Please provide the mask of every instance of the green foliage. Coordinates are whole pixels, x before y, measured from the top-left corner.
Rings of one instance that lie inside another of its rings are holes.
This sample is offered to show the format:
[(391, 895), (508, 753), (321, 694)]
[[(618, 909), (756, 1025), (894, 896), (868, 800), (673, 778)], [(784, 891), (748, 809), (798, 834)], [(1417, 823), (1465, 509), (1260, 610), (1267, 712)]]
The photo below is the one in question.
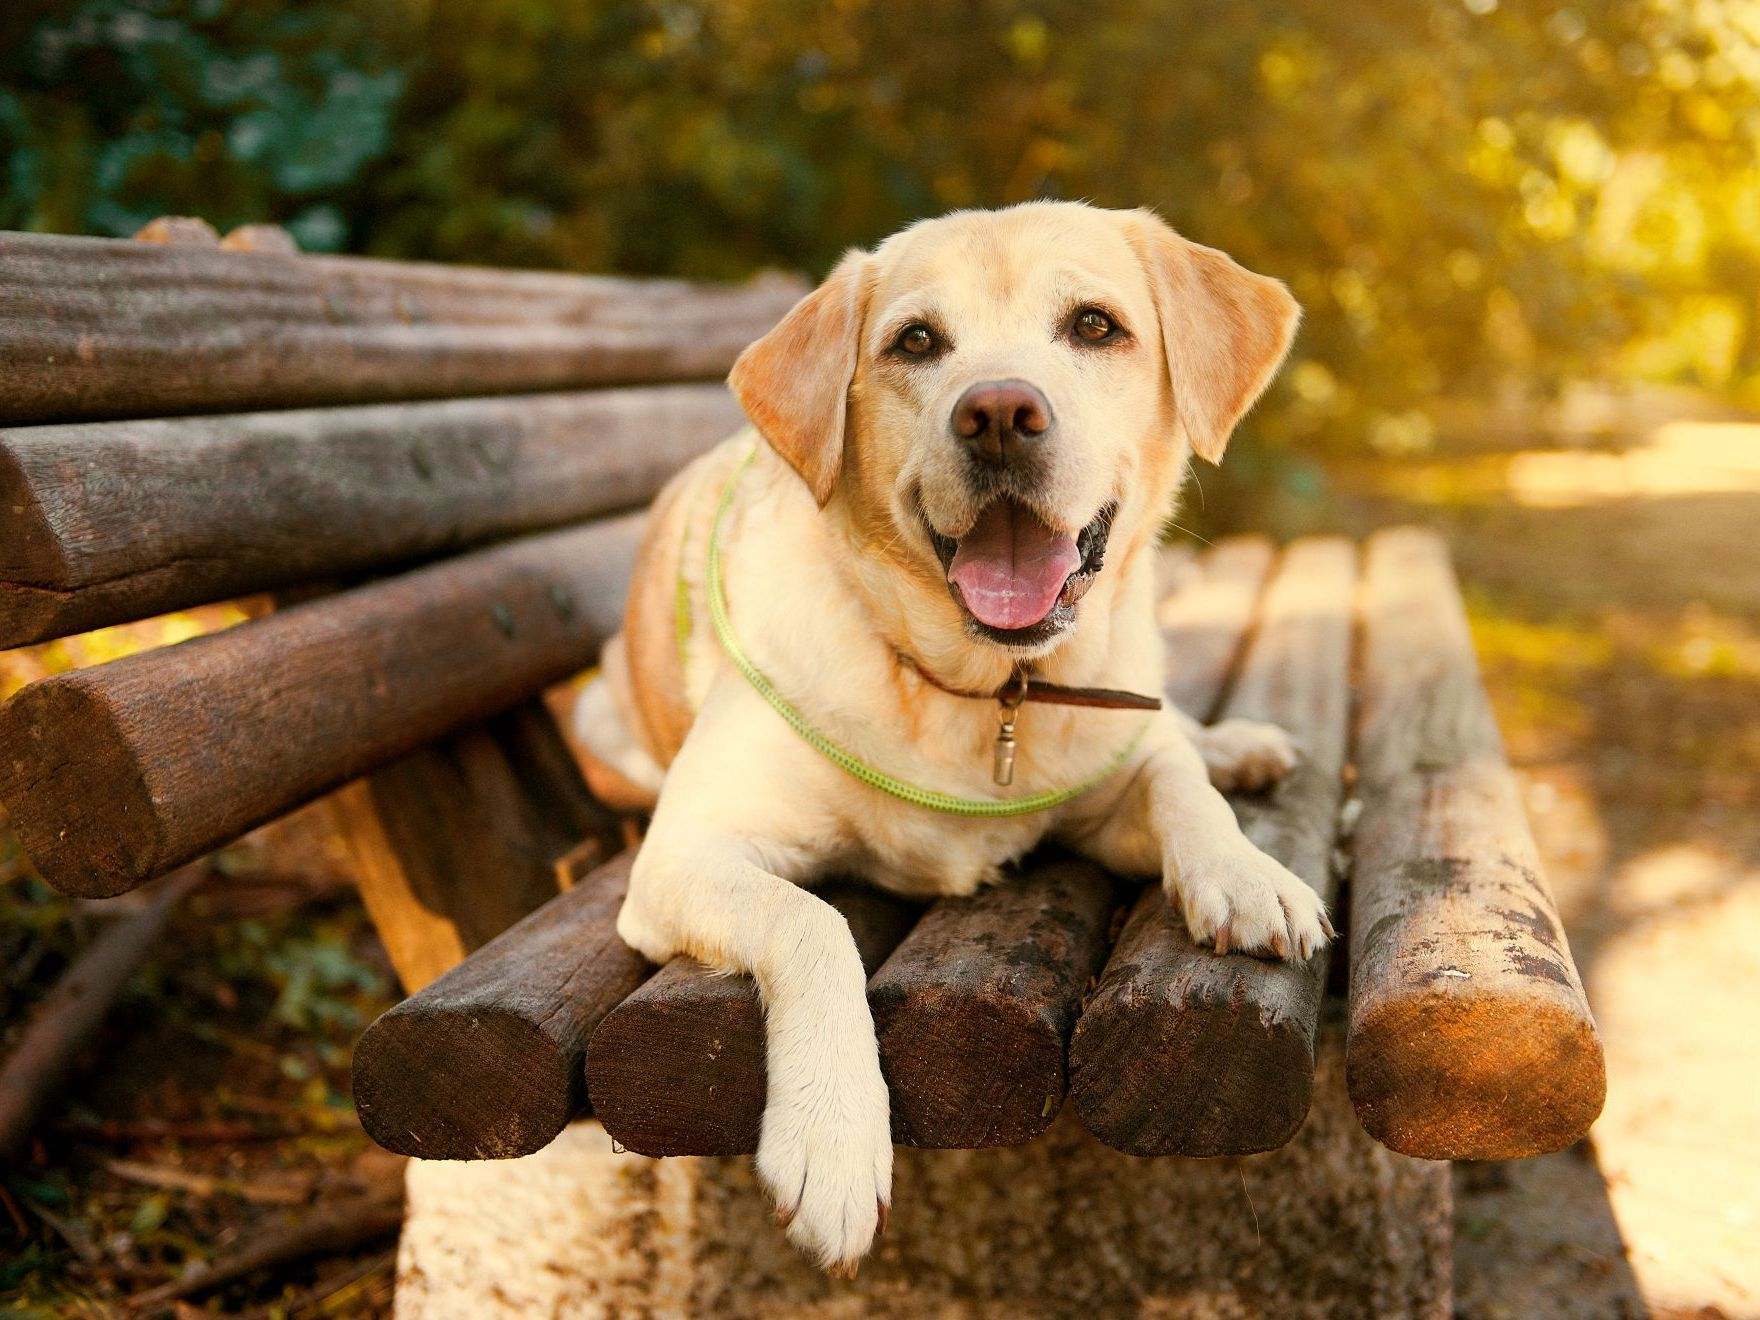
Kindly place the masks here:
[(766, 263), (824, 270), (845, 245), (870, 243), (917, 216), (1048, 195), (1156, 207), (1185, 232), (1289, 281), (1308, 312), (1293, 366), (1253, 424), (1261, 440), (1370, 442), (1389, 454), (1425, 448), (1438, 394), (1640, 373), (1738, 390), (1760, 380), (1760, 10), (1736, 0), (1418, 0), (1398, 5), (1350, 5), (1331, 0), (1035, 0), (948, 4), (943, 0), (618, 0), (375, 0), (377, 4), (87, 0), (70, 19), (50, 17), (41, 0), (10, 14), (0, 131), (16, 141), (0, 224), (120, 233), (155, 212), (200, 212), (222, 224), (261, 218), (292, 220), (309, 245), (481, 263), (734, 277)]
[(309, 249), (334, 249), (351, 238), (345, 212), (358, 203), (350, 188), (390, 147), (391, 116), (405, 82), (403, 70), (390, 65), (354, 5), (214, 0), (88, 0), (71, 6), (51, 0), (15, 0), (0, 13), (0, 153), (6, 160), (0, 226), (126, 236), (161, 213), (201, 214), (222, 228), (267, 219), (286, 224)]

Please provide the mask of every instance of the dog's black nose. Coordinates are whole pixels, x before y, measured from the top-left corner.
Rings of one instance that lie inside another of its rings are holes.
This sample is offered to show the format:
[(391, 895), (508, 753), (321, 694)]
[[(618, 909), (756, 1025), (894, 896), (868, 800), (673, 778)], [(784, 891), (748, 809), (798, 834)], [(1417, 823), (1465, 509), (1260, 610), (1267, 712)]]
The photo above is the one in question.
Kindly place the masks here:
[(976, 383), (964, 392), (953, 409), (951, 424), (953, 434), (967, 445), (974, 456), (988, 465), (1005, 466), (1019, 460), (1026, 449), (1049, 431), (1052, 421), (1050, 404), (1040, 390), (1025, 381), (1012, 379)]

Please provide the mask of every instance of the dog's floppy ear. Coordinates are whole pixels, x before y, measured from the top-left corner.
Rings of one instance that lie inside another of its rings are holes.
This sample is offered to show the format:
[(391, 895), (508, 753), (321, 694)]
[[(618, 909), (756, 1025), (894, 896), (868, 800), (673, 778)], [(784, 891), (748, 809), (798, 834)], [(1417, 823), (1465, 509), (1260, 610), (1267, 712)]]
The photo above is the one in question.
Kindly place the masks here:
[(829, 500), (842, 464), (847, 398), (856, 367), (866, 290), (867, 253), (851, 249), (819, 287), (799, 302), (773, 330), (746, 348), (730, 371), (729, 386), (760, 433), (805, 481), (821, 508)]
[(1291, 344), (1300, 316), (1300, 307), (1280, 281), (1248, 271), (1224, 253), (1184, 239), (1153, 213), (1145, 210), (1132, 215), (1154, 293), (1177, 415), (1196, 454), (1219, 464), (1233, 428), (1267, 387)]

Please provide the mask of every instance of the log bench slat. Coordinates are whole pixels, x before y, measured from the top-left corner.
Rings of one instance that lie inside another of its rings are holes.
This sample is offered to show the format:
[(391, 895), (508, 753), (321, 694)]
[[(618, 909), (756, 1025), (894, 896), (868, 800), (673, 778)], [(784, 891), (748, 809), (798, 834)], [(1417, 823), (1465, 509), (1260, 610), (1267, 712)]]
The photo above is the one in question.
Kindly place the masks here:
[(744, 416), (723, 384), (710, 384), (203, 417), (0, 428), (0, 512), (9, 520), (0, 540), (0, 648), (26, 644), (241, 594), (409, 563), (499, 539), (643, 506), (681, 465), (737, 429)]
[(619, 939), (614, 924), (627, 887), (632, 854), (626, 853), (592, 872), (432, 983), (378, 1018), (359, 1039), (353, 1061), (353, 1090), (361, 1122), (375, 1142), (398, 1153), (432, 1159), (512, 1158), (541, 1149), (587, 1107), (581, 1064), (587, 1040), (603, 1016), (650, 977), (652, 967)]
[(1409, 527), (1377, 534), (1367, 551), (1358, 756), (1362, 809), (1354, 835), (1347, 1077), (1356, 1112), (1371, 1135), (1401, 1153), (1435, 1159), (1510, 1159), (1557, 1150), (1582, 1138), (1606, 1096), (1604, 1056), (1479, 675), (1461, 599), (1441, 540)]
[[(679, 957), (669, 963), (607, 1015), (592, 1034), (584, 1058), (586, 1087), (594, 1112), (614, 1139), (631, 1151), (652, 1156), (749, 1154), (757, 1150), (767, 1079), (762, 1007), (752, 978), (715, 973), (693, 958)], [(872, 975), (916, 922), (921, 908), (858, 882), (833, 880), (816, 890), (846, 918), (866, 970)]]
[(1277, 555), (1270, 541), (1260, 536), (1230, 537), (1202, 555), (1199, 568), (1187, 571), (1177, 589), (1165, 595), (1158, 605), (1158, 624), (1168, 641), (1165, 693), (1174, 706), (1200, 721), (1208, 721), (1222, 698), (1254, 622), (1255, 614)]
[(1068, 856), (1030, 862), (1021, 874), (969, 897), (939, 900), (870, 981), (868, 994), (889, 1089), (894, 1140), (904, 1145), (939, 1148), (980, 1148), (1023, 1144), (1046, 1131), (1066, 1096), (1066, 1044), (1078, 1018), (1082, 996), (1105, 960), (1120, 894), (1115, 880), (1094, 863)]
[(0, 794), (21, 841), (45, 879), (64, 892), (98, 898), (123, 892), (455, 729), (496, 713), (593, 663), (603, 642), (619, 625), (641, 520), (630, 516), (524, 538), (311, 602), (184, 643), (38, 681), (0, 708)]
[[(1237, 1156), (1279, 1148), (1293, 1137), (1307, 1114), (1312, 1094), (1318, 1024), (1329, 950), (1297, 965), (1199, 949), (1158, 888), (1141, 896), (1076, 1027), (1070, 1049), (1071, 1101), (1087, 1128), (1108, 1145), (1133, 1155)], [(1295, 737), (1303, 754), (1297, 769), (1269, 795), (1235, 795), (1232, 804), (1249, 838), (1331, 899), (1336, 886), (1332, 858), (1341, 804), (1349, 728), (1349, 685), (1356, 565), (1351, 543), (1329, 539), (1297, 542), (1286, 551), (1264, 596), (1257, 629), (1222, 715), (1278, 723)], [(1170, 638), (1177, 654), (1184, 637)]]
[(767, 277), (742, 286), (712, 287), (678, 281), (575, 276), (32, 234), (0, 234), (0, 423), (125, 418), (551, 390), (719, 377), (743, 347), (770, 328), (805, 290), (793, 278)]

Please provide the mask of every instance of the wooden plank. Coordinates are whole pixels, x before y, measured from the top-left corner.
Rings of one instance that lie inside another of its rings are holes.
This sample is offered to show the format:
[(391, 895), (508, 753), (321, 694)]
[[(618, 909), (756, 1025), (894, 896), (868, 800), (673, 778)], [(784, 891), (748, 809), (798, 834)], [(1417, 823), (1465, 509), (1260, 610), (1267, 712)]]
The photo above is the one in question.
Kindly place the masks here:
[[(614, 1140), (633, 1151), (651, 1156), (744, 1154), (756, 1151), (766, 1094), (765, 1032), (758, 991), (750, 976), (718, 975), (693, 958), (679, 957), (606, 1016), (592, 1036), (585, 1058), (586, 1083), (594, 1111)], [(847, 919), (866, 969), (873, 972), (904, 936), (921, 911), (917, 906), (857, 882), (831, 881), (817, 891)]]
[(1119, 894), (1111, 877), (1089, 861), (1059, 857), (1034, 863), (1021, 875), (967, 898), (940, 900), (870, 982), (869, 997), (891, 1096), (894, 1140), (907, 1145), (944, 1148), (976, 1148), (1023, 1144), (1045, 1131), (1061, 1106), (1066, 1088), (1066, 1047), (1083, 994), (1104, 962)]
[(1604, 1056), (1479, 675), (1464, 612), (1442, 541), (1431, 533), (1406, 527), (1378, 534), (1367, 551), (1358, 756), (1362, 810), (1356, 828), (1352, 879), (1348, 1083), (1358, 1114), (1371, 1135), (1399, 1152), (1431, 1159), (1509, 1159), (1560, 1149), (1580, 1139), (1601, 1109), (1605, 1093)]
[(0, 708), (0, 796), (22, 843), (48, 882), (69, 893), (102, 898), (132, 888), (352, 779), (394, 761), (446, 732), (489, 717), (593, 662), (602, 643), (618, 626), (641, 519), (631, 516), (518, 540), (298, 606), (187, 642), (39, 681)]
[(619, 939), (614, 924), (626, 890), (632, 854), (626, 853), (597, 869), (372, 1024), (356, 1046), (353, 1067), (355, 1103), (367, 1133), (388, 1150), (430, 1159), (510, 1158), (540, 1150), (587, 1107), (582, 1061), (589, 1035), (606, 1013), (649, 978), (653, 968)]
[(1165, 692), (1174, 705), (1200, 721), (1209, 721), (1223, 695), (1229, 675), (1234, 671), (1251, 628), (1261, 594), (1276, 556), (1270, 541), (1259, 537), (1236, 537), (1221, 542), (1202, 557), (1195, 575), (1189, 577), (1170, 571), (1177, 587), (1158, 602), (1158, 621), (1168, 641)]
[(743, 415), (724, 385), (707, 384), (206, 417), (0, 428), (0, 635), (1, 649), (246, 593), (431, 558), (494, 540), (644, 505), (680, 466), (740, 427)]
[[(1325, 950), (1303, 963), (1272, 962), (1199, 948), (1158, 888), (1141, 897), (1078, 1024), (1070, 1046), (1071, 1102), (1090, 1131), (1111, 1146), (1134, 1155), (1238, 1156), (1281, 1147), (1299, 1130), (1311, 1103), (1319, 1013), (1330, 958)], [(1235, 795), (1233, 806), (1249, 838), (1331, 899), (1336, 886), (1332, 863), (1349, 737), (1349, 689), (1356, 563), (1350, 542), (1331, 538), (1298, 542), (1288, 549), (1266, 594), (1260, 622), (1223, 715), (1277, 723), (1296, 737), (1304, 756), (1294, 773), (1269, 795)]]
[(332, 799), (355, 860), (360, 892), (407, 994), (420, 989), (560, 892), (557, 859), (569, 856), (575, 864), (607, 860), (621, 847), (621, 819), (593, 799), (543, 699), (534, 697), (491, 719), (441, 739), (341, 789)]
[(769, 329), (805, 291), (798, 280), (771, 276), (740, 286), (706, 286), (675, 280), (618, 279), (27, 234), (0, 234), (0, 423), (136, 417), (569, 389), (606, 385), (720, 378), (745, 345)]

